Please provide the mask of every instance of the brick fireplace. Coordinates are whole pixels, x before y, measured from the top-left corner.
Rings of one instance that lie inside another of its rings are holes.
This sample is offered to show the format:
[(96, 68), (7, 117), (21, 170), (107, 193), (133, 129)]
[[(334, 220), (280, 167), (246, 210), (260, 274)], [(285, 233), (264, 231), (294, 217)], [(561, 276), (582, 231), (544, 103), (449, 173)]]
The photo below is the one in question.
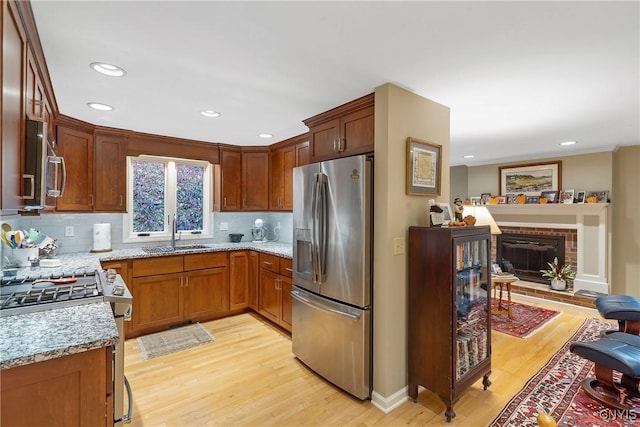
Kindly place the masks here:
[[(515, 269), (515, 274), (522, 280), (548, 284), (549, 280), (543, 277), (539, 270), (548, 268), (546, 262), (551, 262), (557, 256), (560, 264), (571, 263), (575, 272), (577, 268), (577, 229), (539, 227), (507, 226), (500, 226), (502, 233), (492, 240), (492, 258), (507, 271), (507, 263)], [(572, 282), (567, 285), (572, 289)]]
[[(573, 291), (583, 290), (609, 294), (610, 264), (611, 259), (608, 242), (610, 238), (608, 211), (609, 203), (585, 204), (510, 205), (486, 205), (503, 233), (538, 236), (564, 236), (564, 263), (571, 262), (577, 274), (573, 284)], [(492, 259), (496, 260), (497, 254), (496, 246), (497, 238), (492, 236)]]

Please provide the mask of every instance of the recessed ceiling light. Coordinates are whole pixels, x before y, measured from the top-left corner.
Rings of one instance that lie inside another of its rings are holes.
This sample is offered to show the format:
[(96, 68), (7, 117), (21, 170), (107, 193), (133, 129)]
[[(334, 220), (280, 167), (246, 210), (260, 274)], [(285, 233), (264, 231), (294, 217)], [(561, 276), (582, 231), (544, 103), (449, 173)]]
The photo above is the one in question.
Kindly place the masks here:
[(115, 109), (112, 106), (105, 104), (94, 102), (90, 102), (86, 104), (91, 108), (102, 111), (111, 111)]
[(463, 158), (468, 159), (474, 158), (476, 156), (472, 155), (464, 155)]
[(273, 134), (267, 133), (260, 133), (257, 135), (261, 138), (266, 138), (264, 139), (272, 138), (273, 136)]
[(209, 117), (216, 118), (221, 116), (221, 113), (211, 110), (201, 110), (200, 113), (204, 116)]
[(559, 144), (559, 145), (564, 146), (574, 145), (578, 142), (574, 141), (565, 141), (560, 143)]
[(95, 62), (90, 64), (90, 68), (97, 72), (107, 76), (116, 77), (122, 77), (126, 75), (126, 71), (119, 67), (111, 64), (99, 62)]

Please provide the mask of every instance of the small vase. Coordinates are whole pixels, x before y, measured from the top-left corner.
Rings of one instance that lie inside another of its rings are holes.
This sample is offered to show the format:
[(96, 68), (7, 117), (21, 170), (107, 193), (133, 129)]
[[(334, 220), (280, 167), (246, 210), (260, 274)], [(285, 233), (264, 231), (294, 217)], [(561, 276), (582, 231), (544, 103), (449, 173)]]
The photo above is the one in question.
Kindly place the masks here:
[(551, 289), (554, 290), (559, 290), (563, 291), (566, 290), (566, 281), (561, 279), (552, 279), (551, 282)]

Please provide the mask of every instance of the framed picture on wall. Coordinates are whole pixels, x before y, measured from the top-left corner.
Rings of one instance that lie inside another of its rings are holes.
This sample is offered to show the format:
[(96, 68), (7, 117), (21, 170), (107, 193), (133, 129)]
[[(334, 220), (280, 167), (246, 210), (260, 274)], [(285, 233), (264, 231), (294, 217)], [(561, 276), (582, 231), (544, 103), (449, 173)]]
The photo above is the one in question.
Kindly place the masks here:
[(440, 195), (441, 190), (441, 146), (436, 144), (410, 137), (407, 140), (407, 146), (406, 167), (407, 171), (406, 188), (406, 193), (410, 195)]
[(540, 195), (542, 191), (557, 190), (561, 189), (561, 161), (556, 161), (552, 162), (537, 163), (499, 167), (499, 189), (502, 196), (510, 193), (523, 194), (527, 196), (531, 196)]

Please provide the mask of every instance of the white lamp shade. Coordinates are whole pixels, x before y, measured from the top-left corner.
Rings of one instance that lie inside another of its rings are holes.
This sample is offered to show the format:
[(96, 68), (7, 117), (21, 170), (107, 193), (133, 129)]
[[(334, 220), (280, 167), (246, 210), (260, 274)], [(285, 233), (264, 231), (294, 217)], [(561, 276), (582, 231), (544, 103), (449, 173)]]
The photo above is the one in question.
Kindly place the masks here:
[(492, 216), (486, 206), (470, 205), (464, 205), (462, 214), (463, 218), (469, 215), (471, 215), (477, 219), (475, 225), (489, 225), (491, 234), (501, 234), (501, 230), (500, 230)]

